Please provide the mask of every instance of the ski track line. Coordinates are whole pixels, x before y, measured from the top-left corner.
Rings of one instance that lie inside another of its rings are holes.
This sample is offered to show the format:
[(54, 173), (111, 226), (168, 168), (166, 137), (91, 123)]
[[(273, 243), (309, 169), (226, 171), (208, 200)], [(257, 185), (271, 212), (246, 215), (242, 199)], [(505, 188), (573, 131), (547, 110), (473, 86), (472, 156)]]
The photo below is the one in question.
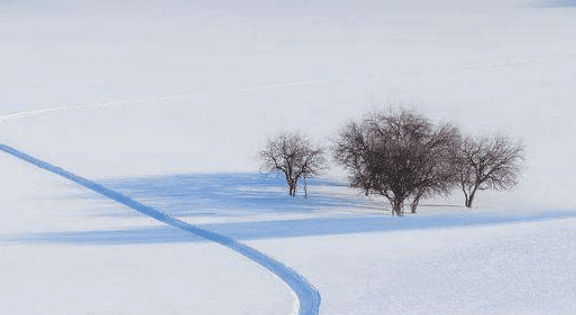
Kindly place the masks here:
[(73, 174), (61, 168), (35, 158), (13, 148), (0, 143), (0, 150), (45, 170), (65, 178), (75, 183), (135, 210), (151, 217), (159, 221), (209, 240), (220, 244), (244, 256), (262, 266), (277, 276), (288, 285), (295, 294), (297, 298), (294, 314), (303, 315), (318, 315), (321, 297), (317, 289), (310, 284), (308, 280), (291, 268), (255, 249), (226, 236), (208, 231), (168, 215), (136, 201), (128, 197), (89, 180)]
[(35, 110), (11, 113), (0, 115), (0, 122), (6, 122), (22, 118), (31, 117), (59, 111), (67, 111), (77, 109), (96, 107), (107, 107), (128, 104), (146, 103), (155, 100), (160, 101), (165, 101), (177, 99), (183, 99), (195, 97), (203, 95), (213, 94), (218, 95), (232, 95), (236, 93), (245, 93), (256, 92), (262, 90), (290, 87), (313, 85), (324, 85), (329, 83), (348, 82), (352, 81), (354, 77), (347, 77), (343, 78), (330, 78), (310, 80), (301, 80), (293, 82), (262, 85), (244, 87), (240, 87), (236, 89), (224, 90), (217, 93), (206, 93), (200, 92), (186, 95), (156, 96), (145, 97), (137, 99), (118, 101), (113, 101), (105, 103), (96, 104), (74, 105), (61, 106)]

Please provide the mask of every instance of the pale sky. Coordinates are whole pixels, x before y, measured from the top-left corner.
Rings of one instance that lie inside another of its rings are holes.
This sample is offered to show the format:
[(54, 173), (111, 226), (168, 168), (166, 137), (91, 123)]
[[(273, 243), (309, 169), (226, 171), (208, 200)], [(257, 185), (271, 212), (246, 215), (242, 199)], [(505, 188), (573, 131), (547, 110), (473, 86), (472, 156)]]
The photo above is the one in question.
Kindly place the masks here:
[[(114, 1), (63, 1), (51, 3), (44, 1), (0, 1), (0, 117), (12, 113), (121, 101), (117, 105), (76, 107), (50, 111), (0, 122), (0, 141), (92, 178), (198, 171), (257, 169), (256, 152), (276, 130), (302, 130), (310, 132), (319, 141), (327, 139), (349, 119), (388, 103), (416, 107), (434, 118), (457, 121), (466, 131), (486, 131), (502, 129), (527, 142), (528, 168), (516, 193), (494, 197), (516, 202), (576, 207), (576, 151), (572, 146), (576, 133), (576, 2), (572, 1), (369, 1), (140, 1), (122, 5)], [(121, 102), (141, 99), (131, 104)]]

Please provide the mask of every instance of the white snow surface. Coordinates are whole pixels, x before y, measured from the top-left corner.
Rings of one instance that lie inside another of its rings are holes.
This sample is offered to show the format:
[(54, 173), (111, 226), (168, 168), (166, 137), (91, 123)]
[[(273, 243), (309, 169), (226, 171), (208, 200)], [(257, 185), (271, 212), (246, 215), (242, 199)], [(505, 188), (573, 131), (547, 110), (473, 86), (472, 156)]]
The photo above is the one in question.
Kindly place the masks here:
[[(2, 154), (0, 158), (1, 175), (9, 180), (0, 181), (0, 236), (30, 233), (54, 233), (50, 244), (0, 241), (0, 314), (225, 314), (292, 314), (294, 307), (294, 297), (288, 287), (268, 271), (249, 260), (221, 246), (210, 243), (156, 243), (124, 244), (120, 242), (103, 246), (96, 244), (71, 245), (58, 239), (58, 235), (71, 230), (90, 232), (105, 230), (130, 232), (139, 228), (160, 226), (157, 222), (136, 212), (100, 198), (96, 199), (94, 194), (9, 156)], [(87, 194), (87, 198), (69, 198), (80, 193)]]
[(382, 233), (251, 241), (250, 245), (266, 252), (294, 267), (315, 284), (322, 294), (321, 314), (576, 314), (576, 308), (576, 241), (576, 218), (541, 222), (508, 224), (497, 226), (390, 232)]
[[(189, 222), (231, 237), (263, 251), (304, 275), (322, 294), (321, 314), (576, 314), (576, 218), (576, 176), (575, 126), (576, 12), (573, 1), (451, 1), (357, 2), (333, 1), (256, 2), (247, 4), (232, 1), (123, 4), (65, 0), (56, 2), (0, 1), (0, 141)], [(0, 314), (291, 314), (294, 310), (294, 296), (279, 279), (240, 255), (162, 224), (0, 152)], [(310, 199), (286, 197), (282, 183), (250, 173), (193, 174), (211, 171), (255, 171), (257, 150), (277, 130), (305, 130), (319, 140), (330, 138), (343, 123), (381, 105), (410, 105), (434, 118), (454, 121), (470, 132), (503, 129), (527, 143), (527, 169), (516, 190), (509, 193), (480, 192), (471, 211), (461, 207), (462, 195), (424, 202), (417, 214), (393, 219), (381, 198), (365, 199), (349, 189), (320, 182), (311, 185)]]
[[(567, 210), (510, 207), (468, 209), (444, 203), (423, 203), (417, 215), (407, 214), (402, 218), (390, 216), (383, 199), (367, 198), (330, 180), (319, 180), (311, 188), (309, 199), (286, 197), (281, 179), (248, 173), (207, 173), (102, 180), (102, 184), (201, 227), (238, 239), (295, 269), (319, 289), (322, 296), (320, 314), (573, 314), (576, 309), (576, 268), (573, 263), (576, 251), (576, 212)], [(0, 240), (0, 295), (3, 299), (1, 309), (12, 314), (290, 314), (294, 311), (294, 298), (288, 288), (274, 276), (252, 262), (226, 249), (162, 225), (82, 189), (7, 156), (2, 156), (3, 173), (18, 181), (13, 184), (4, 181), (1, 196), (3, 219)]]

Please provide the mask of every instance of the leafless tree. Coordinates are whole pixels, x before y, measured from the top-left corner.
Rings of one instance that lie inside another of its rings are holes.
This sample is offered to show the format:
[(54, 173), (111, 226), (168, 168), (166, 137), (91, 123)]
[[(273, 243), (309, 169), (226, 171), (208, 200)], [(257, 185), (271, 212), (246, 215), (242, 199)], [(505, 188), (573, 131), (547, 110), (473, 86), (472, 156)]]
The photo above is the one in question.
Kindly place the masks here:
[(306, 179), (318, 175), (326, 166), (326, 162), (323, 149), (312, 144), (308, 137), (298, 132), (282, 132), (272, 139), (268, 139), (265, 149), (260, 151), (260, 157), (263, 162), (263, 170), (270, 172), (281, 171), (285, 176), (289, 189), (289, 196), (295, 196), (298, 182), (300, 180), (304, 186), (305, 197), (307, 197), (307, 186)]
[(520, 141), (515, 141), (501, 131), (491, 135), (487, 134), (475, 137), (471, 136), (464, 137), (456, 156), (458, 174), (460, 184), (465, 196), (465, 206), (471, 208), (475, 195), (478, 190), (485, 190), (489, 189), (502, 190), (510, 189), (516, 185), (525, 160), (525, 145)]
[(350, 172), (351, 186), (362, 187), (365, 193), (376, 193), (384, 196), (391, 202), (393, 214), (402, 215), (404, 202), (407, 198), (412, 197), (412, 211), (415, 212), (420, 199), (434, 193), (447, 192), (454, 186), (454, 172), (450, 165), (450, 152), (458, 141), (458, 129), (450, 124), (435, 125), (423, 115), (413, 111), (402, 109), (396, 111), (391, 110), (370, 114), (361, 123), (351, 122), (340, 130), (332, 149), (334, 158)]

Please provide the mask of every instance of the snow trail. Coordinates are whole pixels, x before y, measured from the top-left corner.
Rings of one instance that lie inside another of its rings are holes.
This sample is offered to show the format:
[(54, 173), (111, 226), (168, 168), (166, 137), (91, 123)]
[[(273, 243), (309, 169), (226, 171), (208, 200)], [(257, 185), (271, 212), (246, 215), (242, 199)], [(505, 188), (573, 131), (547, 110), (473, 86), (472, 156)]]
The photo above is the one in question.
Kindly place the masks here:
[[(208, 93), (198, 92), (198, 93), (179, 95), (142, 97), (137, 99), (113, 101), (105, 103), (61, 106), (35, 110), (23, 111), (1, 115), (0, 116), (0, 123), (28, 117), (36, 116), (54, 112), (65, 111), (84, 108), (91, 108), (115, 106), (129, 104), (143, 103), (155, 100), (158, 101), (164, 101), (178, 99), (183, 99), (196, 97), (201, 95), (210, 94)], [(244, 87), (240, 87), (236, 89), (225, 90), (214, 94), (219, 94), (224, 95), (238, 93), (248, 93), (262, 90), (310, 85), (322, 85), (330, 83), (347, 82), (354, 80), (353, 76), (343, 78), (331, 78), (308, 80), (301, 80), (285, 83), (277, 83), (265, 85), (260, 85)]]
[(23, 118), (36, 116), (48, 113), (56, 112), (61, 111), (68, 111), (76, 109), (88, 108), (93, 107), (106, 107), (126, 104), (137, 103), (141, 103), (155, 99), (151, 97), (139, 99), (131, 100), (126, 100), (103, 103), (94, 104), (74, 105), (61, 106), (35, 110), (17, 112), (8, 114), (0, 115), (0, 122), (6, 122), (14, 120)]
[(25, 161), (49, 172), (56, 174), (130, 208), (153, 218), (159, 221), (186, 231), (206, 239), (220, 244), (244, 256), (262, 266), (277, 276), (288, 285), (297, 297), (298, 311), (294, 313), (301, 315), (318, 315), (319, 309), (321, 298), (318, 290), (311, 285), (306, 278), (301, 275), (291, 268), (256, 250), (229, 237), (208, 231), (168, 215), (136, 201), (128, 197), (89, 180), (73, 174), (61, 168), (35, 158), (11, 147), (0, 143), (0, 150), (15, 157)]

